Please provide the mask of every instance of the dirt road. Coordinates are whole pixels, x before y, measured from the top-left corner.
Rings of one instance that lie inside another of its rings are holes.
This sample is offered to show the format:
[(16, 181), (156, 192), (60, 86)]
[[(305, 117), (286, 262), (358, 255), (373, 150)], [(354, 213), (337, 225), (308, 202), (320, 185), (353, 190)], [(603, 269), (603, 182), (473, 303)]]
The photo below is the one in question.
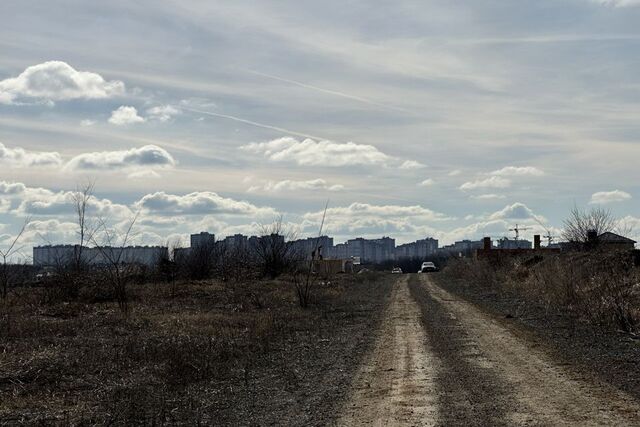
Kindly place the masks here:
[(353, 381), (349, 400), (345, 404), (338, 420), (338, 425), (550, 425), (640, 425), (640, 404), (631, 397), (555, 361), (542, 350), (535, 348), (524, 338), (511, 332), (502, 322), (437, 286), (427, 274), (401, 277), (395, 284), (391, 300), (376, 338), (376, 343)]

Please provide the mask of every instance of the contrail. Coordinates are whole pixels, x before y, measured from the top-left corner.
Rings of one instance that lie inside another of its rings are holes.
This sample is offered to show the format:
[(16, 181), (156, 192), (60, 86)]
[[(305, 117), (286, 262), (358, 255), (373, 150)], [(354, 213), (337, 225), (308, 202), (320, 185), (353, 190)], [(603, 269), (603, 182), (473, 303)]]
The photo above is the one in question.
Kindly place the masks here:
[(317, 140), (326, 140), (327, 138), (316, 136), (309, 134), (299, 132), (276, 126), (260, 123), (234, 116), (223, 114), (200, 110), (181, 106), (180, 109), (196, 113), (222, 118), (239, 122), (262, 128), (273, 130), (286, 134), (296, 135), (301, 137), (314, 139)]
[(414, 115), (417, 114), (410, 110), (379, 102), (363, 97), (320, 87), (312, 85), (302, 82), (285, 78), (248, 69), (245, 69), (246, 72), (267, 78), (295, 85), (305, 88), (340, 97), (353, 100), (370, 105), (393, 111), (407, 113)]

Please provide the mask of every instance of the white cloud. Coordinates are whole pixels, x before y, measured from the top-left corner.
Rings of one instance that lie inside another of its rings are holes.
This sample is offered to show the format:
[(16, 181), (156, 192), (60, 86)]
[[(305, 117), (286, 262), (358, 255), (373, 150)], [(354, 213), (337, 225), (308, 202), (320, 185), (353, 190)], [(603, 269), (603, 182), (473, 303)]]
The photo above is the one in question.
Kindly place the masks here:
[(95, 125), (96, 122), (93, 120), (87, 119), (83, 119), (85, 120), (81, 120), (80, 125), (83, 127), (89, 127)]
[(426, 167), (427, 166), (419, 162), (412, 160), (406, 160), (398, 167), (401, 169), (406, 170), (410, 170), (421, 169)]
[(602, 5), (616, 7), (628, 7), (639, 6), (640, 4), (640, 0), (591, 0), (591, 2), (597, 3)]
[(457, 169), (453, 170), (448, 173), (448, 176), (457, 176), (461, 174), (462, 172), (461, 170)]
[(221, 196), (216, 193), (207, 191), (205, 192), (194, 192), (184, 195), (180, 195), (168, 194), (164, 192), (158, 192), (146, 195), (134, 204), (136, 207), (147, 213), (168, 216), (217, 214), (256, 216), (254, 215), (267, 216), (273, 216), (277, 214), (272, 208), (266, 207), (258, 207), (246, 201), (239, 201)]
[(501, 169), (491, 172), (490, 175), (497, 176), (540, 176), (544, 175), (544, 172), (536, 167), (528, 166), (522, 167), (508, 166)]
[[(29, 187), (22, 183), (12, 182), (0, 181), (0, 194), (4, 195), (17, 203), (17, 207), (10, 212), (19, 215), (52, 216), (61, 217), (74, 215), (73, 191), (54, 191), (39, 187)], [(130, 209), (124, 205), (112, 202), (111, 200), (92, 196), (89, 201), (88, 206), (88, 210), (91, 215), (95, 215), (106, 218), (119, 219), (130, 217), (132, 213)]]
[(157, 179), (162, 178), (160, 174), (154, 170), (150, 169), (143, 169), (141, 170), (132, 172), (127, 175), (128, 178), (133, 179)]
[(278, 182), (270, 181), (262, 185), (251, 186), (247, 191), (250, 192), (263, 192), (300, 191), (298, 190), (311, 191), (325, 190), (330, 191), (340, 191), (344, 190), (344, 186), (339, 184), (331, 185), (327, 183), (324, 179), (313, 179), (315, 180), (298, 181), (290, 180), (276, 181)]
[(606, 191), (593, 193), (591, 197), (590, 204), (605, 204), (615, 202), (620, 202), (629, 200), (633, 197), (628, 193), (620, 190), (615, 190), (611, 191)]
[(165, 105), (163, 106), (158, 106), (151, 108), (147, 110), (147, 115), (148, 113), (150, 119), (157, 120), (163, 122), (169, 121), (173, 116), (181, 114), (181, 110), (178, 109), (170, 105)]
[(466, 182), (460, 186), (460, 190), (471, 190), (489, 188), (508, 188), (511, 184), (511, 180), (497, 176), (491, 176), (489, 178)]
[(300, 141), (290, 137), (284, 137), (267, 142), (253, 143), (240, 147), (244, 151), (263, 155), (271, 161), (285, 161), (294, 162), (300, 165), (337, 167), (351, 165), (383, 165), (392, 160), (390, 156), (386, 155), (373, 146), (350, 142), (346, 143), (339, 143), (325, 140), (317, 141), (310, 139)]
[(429, 187), (434, 185), (435, 183), (434, 179), (428, 178), (419, 183), (418, 186), (423, 187)]
[(1, 143), (0, 144), (0, 163), (10, 167), (24, 168), (28, 167), (47, 166), (59, 166), (63, 163), (60, 154), (56, 152), (43, 152), (27, 151), (20, 147), (10, 148)]
[[(358, 235), (366, 236), (379, 235), (383, 233), (396, 234), (422, 235), (433, 234), (434, 230), (431, 224), (452, 219), (445, 215), (420, 206), (378, 205), (373, 205), (365, 203), (355, 203), (344, 207), (335, 207), (327, 209), (325, 221), (325, 228), (327, 233), (354, 237)], [(323, 215), (324, 211), (310, 212), (303, 215), (303, 230), (316, 232)]]
[(78, 71), (63, 61), (50, 61), (28, 67), (18, 77), (10, 78), (0, 81), (0, 103), (10, 104), (24, 100), (35, 99), (52, 102), (62, 100), (108, 98), (125, 93), (125, 85), (120, 81), (107, 81), (99, 74), (83, 71)]
[(8, 196), (13, 195), (20, 194), (25, 191), (27, 187), (23, 183), (13, 182), (0, 181), (0, 194)]
[[(0, 199), (0, 213), (5, 213), (9, 211), (11, 207), (11, 201), (5, 198), (1, 198), (3, 199)], [(1, 226), (0, 226), (1, 229), (3, 227)]]
[(489, 220), (494, 220), (503, 219), (507, 220), (514, 219), (518, 219), (522, 220), (527, 219), (541, 219), (542, 217), (535, 215), (532, 210), (522, 203), (518, 202), (506, 206), (501, 210), (494, 213), (489, 216)]
[(119, 126), (131, 124), (141, 123), (146, 121), (146, 119), (138, 115), (137, 108), (130, 106), (121, 106), (112, 112), (111, 116), (108, 120), (109, 123)]
[(72, 170), (113, 170), (135, 168), (143, 167), (148, 169), (153, 168), (173, 167), (176, 163), (172, 155), (162, 148), (154, 145), (147, 145), (139, 148), (133, 148), (129, 150), (86, 153), (81, 154), (73, 158), (66, 164), (65, 168)]
[(490, 200), (503, 199), (507, 197), (505, 195), (493, 194), (492, 193), (488, 194), (472, 195), (471, 198), (479, 200)]

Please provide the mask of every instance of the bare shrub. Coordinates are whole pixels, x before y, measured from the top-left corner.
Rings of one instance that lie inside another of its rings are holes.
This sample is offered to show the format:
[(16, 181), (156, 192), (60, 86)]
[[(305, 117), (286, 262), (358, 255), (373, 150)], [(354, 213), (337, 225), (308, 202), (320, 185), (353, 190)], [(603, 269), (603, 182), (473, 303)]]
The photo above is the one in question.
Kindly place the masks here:
[(262, 271), (263, 276), (268, 278), (273, 279), (292, 269), (299, 260), (292, 247), (291, 242), (296, 236), (295, 230), (286, 226), (283, 222), (282, 215), (273, 222), (274, 223), (259, 226), (259, 233), (254, 250), (257, 260)]
[(511, 292), (529, 303), (538, 304), (551, 311), (570, 315), (591, 323), (608, 327), (612, 327), (625, 332), (636, 332), (640, 323), (640, 269), (635, 266), (632, 254), (620, 252), (609, 253), (591, 252), (574, 252), (546, 256), (533, 262), (531, 257), (515, 258), (495, 264), (484, 260), (457, 261), (449, 264), (445, 270), (447, 276), (474, 286), (479, 286), (500, 292)]
[(218, 251), (218, 262), (216, 266), (216, 274), (222, 281), (232, 281), (237, 283), (255, 278), (257, 276), (254, 261), (255, 257), (246, 245), (228, 245), (221, 242)]
[(124, 256), (126, 248), (133, 237), (132, 230), (138, 218), (138, 213), (130, 220), (123, 233), (116, 229), (108, 227), (104, 220), (100, 221), (102, 241), (98, 242), (94, 235), (93, 242), (102, 257), (103, 265), (103, 270), (109, 283), (113, 289), (115, 297), (122, 312), (126, 314), (129, 310), (127, 290), (127, 285), (135, 271), (135, 265), (128, 263)]

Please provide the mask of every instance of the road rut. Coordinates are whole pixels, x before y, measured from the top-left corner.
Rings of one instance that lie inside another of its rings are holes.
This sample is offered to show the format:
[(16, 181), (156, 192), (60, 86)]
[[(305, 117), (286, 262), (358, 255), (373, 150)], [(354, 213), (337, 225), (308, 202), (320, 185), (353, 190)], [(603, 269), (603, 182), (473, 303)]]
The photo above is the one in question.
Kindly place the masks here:
[(371, 354), (366, 358), (353, 383), (351, 397), (344, 409), (337, 425), (372, 425), (376, 426), (417, 425), (435, 425), (437, 418), (435, 379), (435, 372), (438, 362), (431, 355), (422, 322), (420, 309), (409, 293), (406, 277), (397, 282), (394, 286), (389, 304), (385, 311), (382, 323)]
[(352, 384), (350, 396), (338, 418), (337, 425), (550, 425), (557, 426), (580, 425), (640, 425), (640, 405), (634, 398), (606, 384), (597, 383), (589, 376), (579, 376), (571, 368), (556, 361), (522, 337), (513, 333), (499, 320), (437, 286), (427, 274), (404, 277), (396, 282), (372, 351), (366, 358)]

